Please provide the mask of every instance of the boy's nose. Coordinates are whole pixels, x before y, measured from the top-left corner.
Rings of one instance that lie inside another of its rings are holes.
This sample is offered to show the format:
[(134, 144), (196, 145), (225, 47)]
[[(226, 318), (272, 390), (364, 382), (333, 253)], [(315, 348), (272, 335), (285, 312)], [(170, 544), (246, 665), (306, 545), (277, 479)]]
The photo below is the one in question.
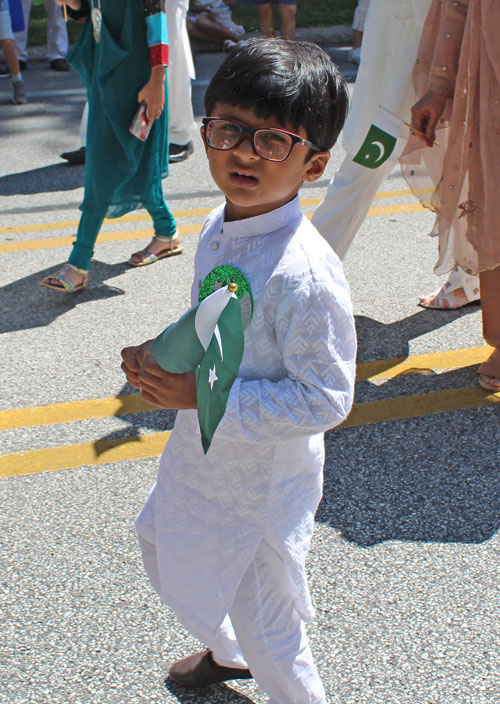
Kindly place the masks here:
[(256, 152), (253, 145), (253, 141), (251, 136), (247, 134), (244, 134), (240, 142), (233, 150), (237, 152), (245, 158), (260, 158)]

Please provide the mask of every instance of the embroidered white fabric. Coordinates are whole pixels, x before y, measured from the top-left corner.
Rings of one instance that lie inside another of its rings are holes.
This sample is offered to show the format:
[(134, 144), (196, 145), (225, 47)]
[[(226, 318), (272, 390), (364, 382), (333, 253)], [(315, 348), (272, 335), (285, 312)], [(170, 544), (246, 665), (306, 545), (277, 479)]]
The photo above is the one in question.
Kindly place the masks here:
[(216, 431), (207, 455), (203, 455), (196, 411), (180, 411), (162, 457), (157, 482), (136, 523), (139, 535), (156, 546), (162, 600), (171, 606), (190, 632), (205, 643), (213, 637), (228, 611), (242, 577), (263, 537), (284, 560), (296, 598), (296, 607), (303, 620), (310, 620), (314, 614), (306, 581), (304, 564), (313, 531), (314, 517), (321, 495), (324, 454), (323, 431), (339, 424), (347, 416), (352, 404), (355, 372), (356, 338), (349, 292), (338, 257), (301, 212), (298, 198), (268, 214), (236, 222), (224, 222), (224, 205), (211, 212), (203, 228), (196, 256), (192, 304), (197, 302), (199, 284), (213, 268), (226, 263), (241, 270), (250, 282), (254, 299), (254, 317), (245, 332), (245, 349), (239, 376), (233, 386), (224, 417)]

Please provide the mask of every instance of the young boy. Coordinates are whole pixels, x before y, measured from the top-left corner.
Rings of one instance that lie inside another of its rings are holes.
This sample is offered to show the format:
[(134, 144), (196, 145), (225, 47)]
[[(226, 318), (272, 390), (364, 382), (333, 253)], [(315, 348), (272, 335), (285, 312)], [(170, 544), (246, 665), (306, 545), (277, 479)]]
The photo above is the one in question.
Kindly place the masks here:
[(204, 225), (196, 254), (193, 303), (197, 301), (199, 285), (217, 265), (238, 267), (251, 285), (254, 315), (245, 331), (244, 355), (223, 416), (207, 453), (203, 454), (196, 410), (196, 386), (193, 374), (170, 374), (157, 365), (147, 343), (123, 350), (123, 368), (131, 384), (142, 390), (143, 398), (163, 408), (181, 409), (161, 460), (158, 480), (136, 523), (145, 567), (155, 589), (193, 635), (209, 648), (172, 665), (169, 674), (179, 684), (194, 688), (232, 679), (253, 677), (275, 704), (326, 704), (325, 694), (308, 645), (304, 625), (314, 615), (303, 566), (313, 531), (314, 515), (321, 497), (325, 430), (339, 424), (348, 415), (353, 399), (356, 341), (349, 292), (338, 258), (300, 210), (298, 192), (302, 183), (319, 180), (344, 121), (348, 101), (345, 83), (327, 55), (313, 43), (255, 39), (240, 43), (217, 72), (207, 89), (202, 134), (212, 175), (225, 197), (225, 205), (213, 210)]

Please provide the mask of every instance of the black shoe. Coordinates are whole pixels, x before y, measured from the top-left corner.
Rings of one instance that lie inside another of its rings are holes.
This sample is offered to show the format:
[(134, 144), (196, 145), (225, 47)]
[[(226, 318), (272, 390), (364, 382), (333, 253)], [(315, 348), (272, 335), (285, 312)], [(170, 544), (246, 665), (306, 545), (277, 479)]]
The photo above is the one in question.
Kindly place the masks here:
[(0, 78), (7, 78), (11, 76), (9, 68), (5, 65), (0, 65)]
[(65, 152), (60, 155), (63, 159), (67, 160), (71, 165), (81, 165), (85, 164), (86, 148), (82, 146), (80, 149), (73, 151), (69, 152)]
[(187, 159), (189, 155), (193, 153), (194, 150), (192, 141), (190, 141), (184, 145), (180, 145), (171, 143), (169, 146), (169, 163), (175, 163), (180, 162)]
[(24, 60), (19, 59), (18, 61), (19, 67), (20, 70), (23, 71), (27, 70), (28, 66), (26, 61)]
[(232, 668), (219, 665), (213, 659), (211, 650), (208, 649), (204, 651), (175, 662), (169, 669), (169, 675), (177, 684), (188, 687), (196, 688), (203, 687), (222, 682), (235, 679), (252, 679), (252, 674), (248, 669)]
[(53, 70), (61, 72), (69, 71), (70, 67), (65, 58), (58, 58), (51, 61), (50, 62), (50, 68)]

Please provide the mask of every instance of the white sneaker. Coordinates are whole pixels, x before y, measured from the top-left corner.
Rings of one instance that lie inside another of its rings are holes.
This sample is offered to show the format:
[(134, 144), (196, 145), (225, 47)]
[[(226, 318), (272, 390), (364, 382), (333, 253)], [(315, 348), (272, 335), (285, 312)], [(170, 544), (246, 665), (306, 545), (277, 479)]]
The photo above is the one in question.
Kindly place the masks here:
[(13, 93), (12, 102), (17, 105), (24, 104), (28, 102), (26, 94), (24, 89), (24, 85), (22, 80), (18, 81), (11, 81), (12, 85)]
[(360, 63), (360, 59), (361, 47), (358, 47), (358, 48), (350, 50), (348, 56), (348, 61), (352, 63), (356, 63), (358, 64)]

